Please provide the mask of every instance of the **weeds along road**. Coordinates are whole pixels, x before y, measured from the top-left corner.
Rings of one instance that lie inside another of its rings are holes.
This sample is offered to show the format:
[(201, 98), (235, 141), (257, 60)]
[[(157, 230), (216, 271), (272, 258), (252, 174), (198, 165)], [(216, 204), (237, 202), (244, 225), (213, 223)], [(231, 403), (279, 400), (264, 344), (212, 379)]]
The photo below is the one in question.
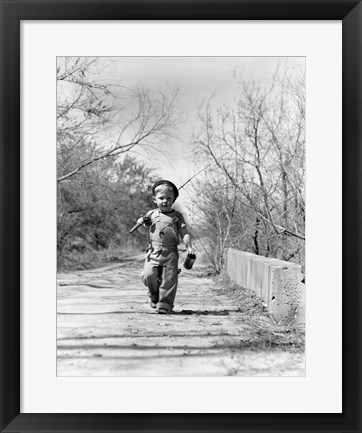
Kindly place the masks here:
[(276, 329), (270, 318), (258, 307), (255, 298), (237, 295), (221, 288), (208, 273), (206, 266), (196, 262), (192, 270), (188, 271), (182, 268), (180, 276), (174, 311), (171, 315), (160, 315), (150, 307), (146, 288), (140, 280), (144, 255), (125, 259), (121, 263), (97, 269), (58, 274), (57, 305), (57, 376), (286, 376), (303, 376), (305, 372), (304, 349), (294, 345), (295, 334), (288, 328)]

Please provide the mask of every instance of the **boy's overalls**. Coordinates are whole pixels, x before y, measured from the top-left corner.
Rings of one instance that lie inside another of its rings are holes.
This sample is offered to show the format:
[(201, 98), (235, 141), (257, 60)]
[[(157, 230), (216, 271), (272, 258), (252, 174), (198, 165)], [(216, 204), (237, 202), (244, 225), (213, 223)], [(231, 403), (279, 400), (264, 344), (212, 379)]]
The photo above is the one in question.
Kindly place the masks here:
[(179, 231), (181, 227), (186, 227), (182, 214), (176, 211), (173, 211), (167, 214), (162, 213), (159, 209), (151, 211), (146, 215), (151, 217), (152, 224), (149, 228), (150, 232), (150, 245), (146, 257), (142, 278), (143, 283), (148, 287), (151, 300), (159, 309), (163, 308), (170, 312), (174, 305), (174, 301), (176, 294), (178, 279), (178, 247), (180, 236)]

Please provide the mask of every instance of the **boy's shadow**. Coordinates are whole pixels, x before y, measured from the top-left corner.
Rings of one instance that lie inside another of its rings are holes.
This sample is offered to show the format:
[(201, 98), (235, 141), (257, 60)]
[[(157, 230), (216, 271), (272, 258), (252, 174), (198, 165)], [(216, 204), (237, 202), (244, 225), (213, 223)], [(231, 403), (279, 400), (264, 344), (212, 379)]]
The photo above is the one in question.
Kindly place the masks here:
[(225, 316), (229, 315), (229, 310), (219, 310), (215, 311), (203, 310), (182, 310), (180, 311), (172, 311), (171, 315), (206, 315), (221, 316)]

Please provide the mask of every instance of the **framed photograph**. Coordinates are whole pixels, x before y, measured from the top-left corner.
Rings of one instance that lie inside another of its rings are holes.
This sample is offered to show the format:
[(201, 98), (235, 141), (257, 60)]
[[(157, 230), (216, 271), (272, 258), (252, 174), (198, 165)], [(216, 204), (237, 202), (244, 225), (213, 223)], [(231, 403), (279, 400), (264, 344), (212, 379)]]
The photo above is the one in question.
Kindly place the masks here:
[(1, 431), (104, 431), (361, 431), (360, 284), (360, 223), (361, 3), (357, 1), (286, 2), (157, 1), (37, 1), (1, 2), (1, 324)]

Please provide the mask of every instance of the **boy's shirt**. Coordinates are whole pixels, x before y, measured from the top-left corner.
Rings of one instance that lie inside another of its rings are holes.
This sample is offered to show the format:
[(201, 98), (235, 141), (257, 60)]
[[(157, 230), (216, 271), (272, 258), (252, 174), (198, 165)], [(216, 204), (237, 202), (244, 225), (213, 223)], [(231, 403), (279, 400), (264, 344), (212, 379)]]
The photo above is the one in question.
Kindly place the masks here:
[(167, 213), (163, 213), (157, 208), (147, 213), (147, 214), (151, 219), (151, 224), (149, 227), (150, 240), (153, 246), (161, 246), (171, 248), (177, 246), (180, 242), (180, 229), (186, 227), (186, 223), (182, 214), (174, 209)]

